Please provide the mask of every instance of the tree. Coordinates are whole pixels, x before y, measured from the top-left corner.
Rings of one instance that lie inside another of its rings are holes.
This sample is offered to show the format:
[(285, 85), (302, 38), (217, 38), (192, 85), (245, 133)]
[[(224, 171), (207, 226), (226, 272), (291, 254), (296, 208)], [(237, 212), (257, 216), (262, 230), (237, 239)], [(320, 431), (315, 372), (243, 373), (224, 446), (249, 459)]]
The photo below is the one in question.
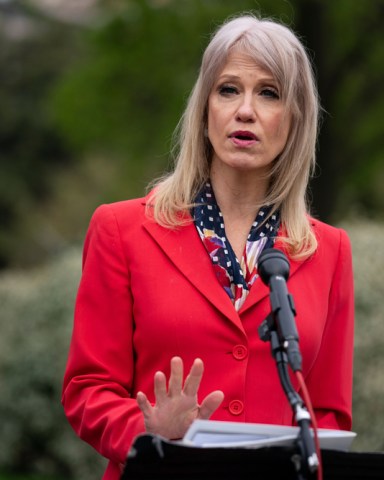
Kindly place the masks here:
[(69, 45), (63, 41), (67, 38), (68, 28), (51, 22), (15, 2), (14, 4), (0, 10), (0, 117), (0, 162), (1, 166), (0, 191), (0, 268), (7, 266), (15, 251), (23, 241), (23, 230), (18, 231), (20, 225), (19, 220), (29, 216), (32, 204), (36, 207), (51, 194), (50, 182), (53, 173), (59, 168), (70, 165), (72, 157), (62, 136), (51, 120), (47, 106), (46, 99), (54, 81), (58, 76), (71, 55)]
[(382, 214), (384, 206), (382, 191), (384, 138), (382, 131), (384, 104), (384, 94), (381, 86), (384, 80), (384, 43), (382, 37), (382, 27), (384, 19), (384, 2), (380, 0), (371, 2), (351, 2), (347, 0), (332, 1), (300, 0), (297, 4), (297, 29), (302, 34), (313, 54), (324, 112), (319, 147), (319, 164), (318, 175), (312, 183), (313, 196), (315, 209), (321, 218), (332, 220), (342, 217), (347, 212), (357, 208), (366, 214)]

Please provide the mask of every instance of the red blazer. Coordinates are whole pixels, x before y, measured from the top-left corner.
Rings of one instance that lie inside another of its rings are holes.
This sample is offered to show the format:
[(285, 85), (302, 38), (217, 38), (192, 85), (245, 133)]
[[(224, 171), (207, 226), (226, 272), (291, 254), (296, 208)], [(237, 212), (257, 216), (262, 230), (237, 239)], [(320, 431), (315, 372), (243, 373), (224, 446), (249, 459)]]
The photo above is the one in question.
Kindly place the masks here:
[[(205, 370), (199, 394), (203, 397), (213, 390), (220, 389), (225, 393), (225, 400), (212, 418), (218, 420), (292, 425), (292, 412), (281, 387), (269, 346), (258, 338), (258, 327), (270, 311), (269, 290), (258, 277), (241, 309), (236, 312), (229, 298), (215, 276), (210, 259), (192, 223), (175, 231), (164, 228), (145, 217), (145, 199), (136, 199), (98, 207), (92, 219), (84, 246), (83, 271), (76, 304), (74, 329), (64, 382), (63, 403), (67, 417), (77, 434), (110, 460), (104, 479), (117, 480), (133, 438), (144, 430), (143, 418), (135, 400), (136, 391), (142, 390), (153, 400), (153, 375), (159, 369), (168, 375), (170, 357), (177, 355), (182, 357), (187, 372), (196, 356), (204, 360)], [(349, 429), (351, 425), (353, 331), (353, 287), (350, 243), (345, 232), (312, 219), (312, 224), (319, 243), (316, 253), (306, 261), (291, 261), (291, 273), (287, 287), (294, 297), (297, 313), (296, 319), (303, 358), (303, 372), (320, 427)]]

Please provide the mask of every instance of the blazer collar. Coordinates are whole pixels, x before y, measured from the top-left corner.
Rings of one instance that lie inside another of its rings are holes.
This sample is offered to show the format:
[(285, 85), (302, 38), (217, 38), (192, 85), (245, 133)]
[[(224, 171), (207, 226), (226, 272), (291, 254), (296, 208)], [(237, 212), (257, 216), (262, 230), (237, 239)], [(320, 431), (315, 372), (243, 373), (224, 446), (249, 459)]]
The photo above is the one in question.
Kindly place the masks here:
[[(269, 294), (269, 289), (258, 276), (252, 287), (242, 308), (237, 312), (229, 298), (215, 276), (211, 261), (199, 237), (192, 220), (186, 225), (174, 230), (162, 227), (150, 219), (146, 219), (143, 224), (144, 228), (174, 265), (202, 295), (222, 313), (244, 331), (240, 315), (254, 306)], [(305, 262), (290, 259), (290, 279)], [(282, 243), (277, 239), (276, 247), (287, 253)], [(196, 251), (199, 256), (199, 262), (196, 264)]]

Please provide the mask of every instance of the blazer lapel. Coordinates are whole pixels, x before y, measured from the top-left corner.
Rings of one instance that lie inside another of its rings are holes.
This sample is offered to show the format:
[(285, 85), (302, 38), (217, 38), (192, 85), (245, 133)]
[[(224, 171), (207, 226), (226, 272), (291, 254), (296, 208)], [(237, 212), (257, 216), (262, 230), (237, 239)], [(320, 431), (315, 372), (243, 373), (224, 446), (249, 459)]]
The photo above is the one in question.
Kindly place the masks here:
[(197, 233), (193, 223), (188, 224), (175, 230), (168, 229), (161, 226), (150, 220), (143, 222), (143, 227), (152, 237), (167, 257), (171, 260), (174, 265), (189, 281), (211, 303), (228, 318), (243, 330), (243, 327), (239, 316), (229, 298), (215, 276), (211, 261)]
[[(269, 295), (269, 289), (258, 276), (255, 281), (244, 303), (239, 312), (236, 311), (229, 298), (215, 276), (210, 259), (205, 250), (192, 221), (188, 224), (175, 230), (164, 228), (150, 220), (145, 220), (143, 226), (174, 265), (212, 304), (243, 331), (244, 329), (240, 318), (240, 314), (251, 308), (264, 298)], [(305, 262), (290, 259), (290, 278), (294, 276), (297, 271)], [(283, 233), (280, 228), (275, 247), (281, 250), (288, 256), (285, 246), (279, 239)], [(200, 260), (196, 261), (196, 251)], [(289, 279), (288, 281), (288, 292), (289, 290)], [(314, 229), (314, 222), (311, 222)]]
[[(252, 307), (265, 297), (269, 295), (270, 291), (268, 286), (263, 283), (259, 276), (255, 281), (251, 288), (249, 293), (240, 311), (240, 314)], [(290, 267), (290, 273), (287, 285), (289, 292), (289, 279), (293, 277), (296, 273), (299, 268), (306, 262), (304, 261), (297, 261), (290, 259), (288, 255), (285, 247), (283, 243), (277, 238), (275, 248), (281, 250), (286, 254), (289, 259)], [(278, 237), (281, 237), (281, 231), (279, 231)]]

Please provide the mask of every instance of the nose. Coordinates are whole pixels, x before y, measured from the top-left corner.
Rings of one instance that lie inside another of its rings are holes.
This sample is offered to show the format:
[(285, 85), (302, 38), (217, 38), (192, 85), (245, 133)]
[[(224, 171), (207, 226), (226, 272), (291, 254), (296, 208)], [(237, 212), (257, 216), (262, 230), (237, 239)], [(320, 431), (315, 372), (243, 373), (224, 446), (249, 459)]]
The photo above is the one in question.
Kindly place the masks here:
[(236, 114), (236, 119), (242, 122), (254, 122), (256, 118), (256, 113), (254, 108), (252, 95), (244, 95), (241, 99), (241, 101), (238, 107)]

